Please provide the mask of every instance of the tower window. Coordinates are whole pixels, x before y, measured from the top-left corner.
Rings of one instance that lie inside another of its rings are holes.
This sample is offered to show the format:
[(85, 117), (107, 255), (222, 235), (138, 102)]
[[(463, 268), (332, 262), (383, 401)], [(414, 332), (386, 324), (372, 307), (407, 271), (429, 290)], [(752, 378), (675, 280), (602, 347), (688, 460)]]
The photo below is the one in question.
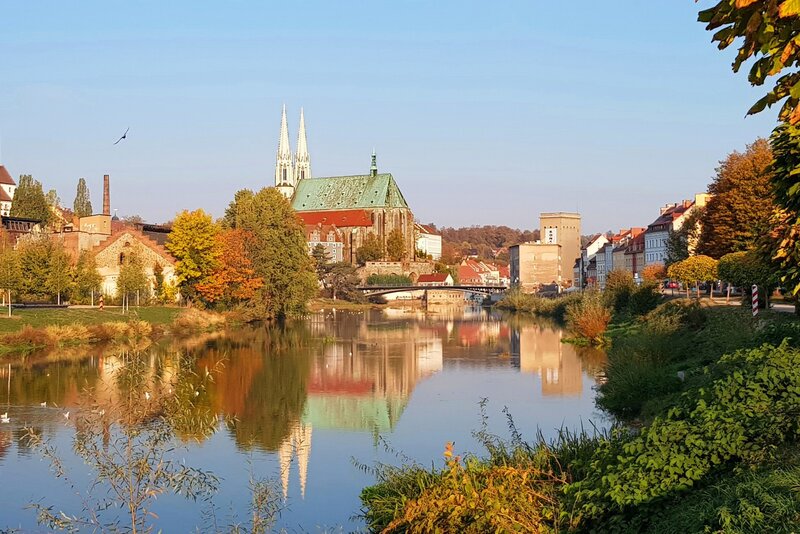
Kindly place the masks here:
[(287, 169), (283, 168), (285, 169), (282, 169), (282, 179), (285, 184), (287, 180)]

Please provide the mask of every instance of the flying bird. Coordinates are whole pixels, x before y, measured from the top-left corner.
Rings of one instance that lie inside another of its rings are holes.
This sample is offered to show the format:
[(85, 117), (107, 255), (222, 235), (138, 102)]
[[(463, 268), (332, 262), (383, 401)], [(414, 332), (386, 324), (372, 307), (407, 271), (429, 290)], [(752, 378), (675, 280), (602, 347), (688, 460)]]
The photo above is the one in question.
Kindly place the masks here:
[(116, 145), (124, 139), (126, 139), (127, 134), (130, 128), (128, 127), (124, 133), (114, 144), (115, 145)]

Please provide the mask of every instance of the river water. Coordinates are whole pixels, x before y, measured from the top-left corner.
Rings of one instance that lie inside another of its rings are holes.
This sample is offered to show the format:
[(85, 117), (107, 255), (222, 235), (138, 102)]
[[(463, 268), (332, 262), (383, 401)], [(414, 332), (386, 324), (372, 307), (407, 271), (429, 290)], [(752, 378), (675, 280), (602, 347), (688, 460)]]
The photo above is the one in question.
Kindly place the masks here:
[[(358, 519), (360, 490), (374, 479), (356, 464), (397, 463), (399, 454), (427, 465), (441, 465), (445, 442), (454, 441), (456, 454), (482, 451), (472, 432), (481, 426), (479, 402), (486, 397), (489, 430), (507, 437), (506, 406), (523, 436), (533, 439), (538, 431), (551, 439), (559, 428), (606, 427), (609, 421), (594, 406), (595, 386), (606, 359), (603, 353), (562, 343), (563, 331), (553, 324), (494, 314), (479, 308), (447, 308), (424, 311), (387, 309), (362, 312), (324, 311), (283, 327), (250, 328), (133, 348), (97, 347), (72, 352), (64, 350), (0, 366), (0, 413), (8, 411), (10, 423), (0, 423), (0, 528), (37, 529), (35, 512), (25, 507), (35, 502), (74, 514), (95, 501), (85, 495), (92, 480), (83, 461), (71, 451), (79, 410), (102, 410), (124, 396), (144, 405), (173, 388), (191, 391), (183, 407), (203, 421), (218, 416), (209, 433), (183, 431), (175, 457), (187, 465), (211, 471), (222, 480), (212, 504), (162, 494), (154, 505), (155, 525), (165, 532), (186, 532), (247, 521), (251, 495), (247, 481), (252, 477), (270, 479), (281, 512), (276, 526), (290, 532), (348, 532), (364, 528)], [(23, 439), (25, 428), (32, 428), (57, 450), (70, 481), (56, 479), (46, 460)], [(142, 380), (129, 387), (118, 376), (135, 361)], [(194, 366), (191, 373), (181, 372), (188, 365)], [(187, 389), (180, 381), (195, 381)], [(97, 486), (90, 495), (103, 494)]]

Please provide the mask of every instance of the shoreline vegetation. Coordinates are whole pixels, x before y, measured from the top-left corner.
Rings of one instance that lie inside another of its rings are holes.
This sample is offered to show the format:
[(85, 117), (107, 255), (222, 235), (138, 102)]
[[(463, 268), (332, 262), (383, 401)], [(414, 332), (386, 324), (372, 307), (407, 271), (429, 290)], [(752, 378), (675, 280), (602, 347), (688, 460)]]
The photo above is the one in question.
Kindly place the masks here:
[[(486, 432), (485, 401), (480, 407), (485, 421), (475, 435), (485, 448), (484, 454), (467, 453), (460, 456), (446, 443), (442, 463), (433, 467), (415, 464), (363, 466), (377, 481), (362, 491), (362, 517), (373, 532), (488, 531), (569, 532), (792, 532), (800, 525), (800, 386), (800, 321), (790, 314), (764, 311), (755, 319), (746, 307), (709, 306), (683, 298), (658, 303), (646, 312), (621, 302), (606, 302), (614, 318), (604, 335), (609, 362), (599, 387), (597, 404), (615, 419), (608, 432), (562, 430), (553, 442), (538, 435), (525, 440), (509, 415), (509, 439), (491, 435)], [(515, 300), (500, 306), (567, 320), (569, 313), (583, 297), (570, 295), (561, 302), (547, 303), (511, 295)]]
[(13, 317), (0, 320), (0, 358), (20, 357), (39, 350), (105, 343), (120, 343), (135, 342), (144, 338), (155, 339), (168, 335), (180, 337), (195, 333), (214, 331), (239, 321), (234, 314), (216, 312), (194, 308), (162, 307), (142, 307), (124, 315), (112, 308), (101, 310), (94, 308), (20, 310)]

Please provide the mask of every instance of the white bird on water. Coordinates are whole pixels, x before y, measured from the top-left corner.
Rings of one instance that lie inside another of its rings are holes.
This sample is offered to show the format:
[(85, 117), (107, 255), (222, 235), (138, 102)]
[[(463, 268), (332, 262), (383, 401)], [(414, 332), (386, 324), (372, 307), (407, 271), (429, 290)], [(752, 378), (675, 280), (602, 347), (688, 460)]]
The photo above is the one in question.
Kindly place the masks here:
[(150, 400), (151, 396), (149, 392), (145, 392), (145, 398), (148, 402)]
[(70, 415), (70, 412), (68, 411), (63, 414), (63, 415), (65, 419), (69, 419)]
[(6, 412), (7, 413), (0, 414), (0, 423), (10, 423), (10, 418), (8, 417), (8, 413)]
[(40, 404), (41, 407), (45, 408), (47, 407), (47, 403), (46, 401), (41, 403)]

